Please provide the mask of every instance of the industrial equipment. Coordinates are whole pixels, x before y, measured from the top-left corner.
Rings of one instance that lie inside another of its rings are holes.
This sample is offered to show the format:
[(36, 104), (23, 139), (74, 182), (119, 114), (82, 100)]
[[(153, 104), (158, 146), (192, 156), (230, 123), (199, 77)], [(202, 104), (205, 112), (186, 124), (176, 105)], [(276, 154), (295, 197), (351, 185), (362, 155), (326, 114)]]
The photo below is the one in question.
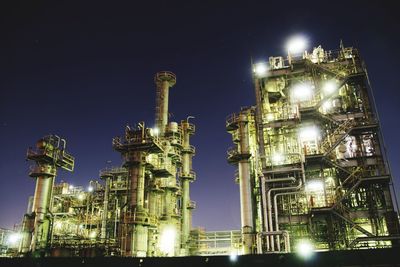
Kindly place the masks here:
[(357, 49), (341, 45), (339, 50), (328, 51), (319, 46), (309, 53), (304, 49), (306, 42), (297, 39), (288, 48), (288, 57), (270, 57), (268, 62), (253, 63), (253, 76), (256, 104), (228, 117), (226, 121), (226, 129), (232, 135), (234, 146), (228, 150), (228, 162), (237, 166), (240, 191), (243, 253), (291, 252), (297, 247), (312, 246), (314, 250), (334, 250), (367, 247), (376, 248), (398, 246), (400, 235), (398, 216), (394, 209), (391, 193), (391, 175), (384, 149), (378, 118), (366, 70)]

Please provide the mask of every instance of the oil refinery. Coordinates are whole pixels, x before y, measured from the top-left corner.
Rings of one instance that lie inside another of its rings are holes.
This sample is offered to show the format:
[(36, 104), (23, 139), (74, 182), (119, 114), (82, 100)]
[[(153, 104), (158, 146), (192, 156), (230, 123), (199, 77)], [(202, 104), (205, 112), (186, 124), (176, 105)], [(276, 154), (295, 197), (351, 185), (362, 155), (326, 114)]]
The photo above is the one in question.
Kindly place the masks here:
[(341, 44), (338, 50), (326, 50), (319, 46), (308, 52), (301, 39), (295, 39), (287, 48), (288, 55), (270, 57), (268, 61), (252, 63), (254, 88), (256, 103), (228, 116), (226, 122), (226, 131), (232, 136), (233, 146), (227, 152), (227, 162), (237, 167), (235, 179), (239, 186), (240, 200), (241, 229), (208, 232), (200, 228), (192, 228), (192, 212), (197, 206), (190, 196), (191, 183), (197, 179), (192, 166), (192, 159), (196, 151), (190, 140), (196, 129), (189, 116), (179, 122), (169, 121), (169, 90), (176, 84), (176, 75), (168, 71), (158, 72), (153, 79), (156, 85), (156, 108), (154, 128), (143, 122), (125, 128), (122, 136), (112, 138), (113, 150), (121, 155), (122, 161), (119, 166), (103, 168), (99, 172), (99, 180), (91, 180), (88, 188), (72, 185), (64, 181), (56, 181), (57, 171), (61, 169), (72, 172), (75, 164), (73, 153), (67, 152), (67, 141), (56, 135), (49, 135), (39, 139), (34, 147), (27, 150), (27, 157), (32, 163), (29, 174), (36, 182), (36, 187), (18, 233), (14, 233), (12, 247), (2, 250), (3, 255), (13, 256), (90, 257), (96, 256), (157, 257), (263, 254), (343, 250), (369, 248), (388, 248), (400, 246), (399, 219), (393, 197), (394, 191), (388, 160), (386, 156), (377, 113), (366, 69), (357, 49)]

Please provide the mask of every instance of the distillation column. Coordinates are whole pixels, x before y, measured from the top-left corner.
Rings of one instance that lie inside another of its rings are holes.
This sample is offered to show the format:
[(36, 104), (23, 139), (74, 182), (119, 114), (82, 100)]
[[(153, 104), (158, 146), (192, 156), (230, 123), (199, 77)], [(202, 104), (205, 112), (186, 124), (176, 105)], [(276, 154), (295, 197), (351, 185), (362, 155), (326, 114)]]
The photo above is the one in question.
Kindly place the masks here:
[(194, 208), (193, 201), (191, 203), (189, 191), (190, 193), (189, 183), (195, 181), (195, 174), (192, 169), (192, 158), (195, 152), (195, 148), (190, 145), (190, 136), (194, 133), (195, 129), (194, 125), (188, 122), (188, 120), (181, 121), (182, 136), (183, 134), (182, 143), (182, 167), (181, 171), (180, 176), (182, 183), (182, 201), (181, 205), (182, 213), (182, 237), (181, 242), (182, 254), (186, 256), (188, 255), (188, 244), (191, 226), (191, 212), (190, 210)]
[(239, 132), (239, 151), (241, 158), (238, 163), (239, 179), (240, 192), (241, 214), (241, 222), (243, 242), (243, 253), (248, 254), (252, 253), (253, 249), (253, 231), (254, 227), (253, 222), (253, 214), (252, 193), (250, 175), (250, 163), (249, 161), (250, 155), (248, 121), (246, 114), (241, 113), (238, 118)]
[[(26, 247), (30, 237), (24, 237), (21, 252), (25, 252), (29, 250), (33, 253), (43, 251), (48, 247), (48, 242), (50, 238), (51, 228), (51, 222), (50, 213), (52, 193), (54, 182), (58, 166), (68, 171), (73, 171), (74, 165), (74, 158), (65, 152), (66, 141), (55, 135), (50, 135), (39, 140), (36, 145), (36, 149), (29, 148), (27, 152), (27, 159), (35, 161), (36, 165), (32, 166), (29, 176), (36, 178), (36, 185), (32, 209), (32, 214), (34, 218), (33, 227), (33, 233), (30, 246), (30, 250)], [(31, 225), (27, 222), (22, 223), (26, 226)], [(64, 143), (62, 147), (60, 147), (60, 142)], [(24, 220), (29, 218), (28, 216), (24, 216)], [(22, 229), (26, 232), (29, 229)]]
[(156, 126), (161, 136), (163, 136), (165, 132), (168, 122), (168, 106), (169, 88), (175, 85), (176, 81), (176, 75), (171, 72), (166, 71), (162, 71), (157, 73), (154, 78), (154, 82), (155, 82), (157, 87), (156, 96), (156, 112), (155, 116)]

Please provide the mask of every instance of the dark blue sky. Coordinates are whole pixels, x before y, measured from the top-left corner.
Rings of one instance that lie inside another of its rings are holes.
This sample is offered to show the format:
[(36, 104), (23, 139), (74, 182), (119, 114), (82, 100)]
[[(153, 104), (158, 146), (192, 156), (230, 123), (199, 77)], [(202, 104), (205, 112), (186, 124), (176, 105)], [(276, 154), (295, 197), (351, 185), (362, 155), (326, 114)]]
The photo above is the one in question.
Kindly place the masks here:
[(398, 118), (400, 114), (399, 96), (400, 22), (395, 4), (385, 6), (383, 0), (372, 4), (365, 1), (331, 1), (327, 2), (287, 1), (214, 1), (140, 1), (148, 4), (138, 4), (134, 1), (13, 1), (13, 6), (1, 7), (0, 20), (0, 227), (10, 227), (20, 221), (26, 208), (28, 196), (34, 193), (34, 181), (27, 176), (29, 163), (25, 161), (26, 149), (44, 135), (54, 133), (66, 138), (68, 150), (76, 157), (75, 173), (60, 172), (57, 178), (76, 184), (87, 185), (89, 179), (98, 178), (98, 170), (106, 166), (107, 161), (111, 160), (113, 165), (120, 165), (119, 153), (112, 151), (111, 138), (122, 134), (125, 125), (144, 120), (149, 126), (153, 126), (154, 119), (155, 91), (153, 76), (158, 70), (170, 70), (177, 74), (177, 83), (170, 93), (170, 110), (173, 114), (173, 120), (179, 121), (189, 115), (195, 116), (197, 131), (192, 143), (198, 148), (194, 166), (198, 179), (192, 186), (191, 196), (198, 206), (194, 213), (193, 224), (211, 230), (238, 229), (240, 224), (239, 192), (234, 180), (234, 168), (226, 163), (226, 150), (231, 144), (230, 136), (225, 132), (225, 116), (254, 103), (250, 59), (265, 60), (270, 56), (284, 55), (284, 40), (292, 34), (300, 32), (308, 35), (312, 46), (322, 45), (325, 49), (337, 49), (341, 38), (347, 46), (358, 47), (367, 64), (378, 108), (397, 187), (400, 183), (399, 178), (400, 133)]

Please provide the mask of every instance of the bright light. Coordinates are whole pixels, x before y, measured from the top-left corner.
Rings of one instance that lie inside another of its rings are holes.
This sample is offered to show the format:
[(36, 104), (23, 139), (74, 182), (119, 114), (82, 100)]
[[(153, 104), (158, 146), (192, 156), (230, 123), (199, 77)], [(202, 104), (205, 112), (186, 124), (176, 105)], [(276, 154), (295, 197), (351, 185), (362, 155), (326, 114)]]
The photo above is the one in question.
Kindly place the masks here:
[(290, 38), (287, 42), (287, 49), (288, 53), (294, 54), (298, 54), (303, 52), (306, 50), (308, 41), (307, 40), (304, 36), (297, 35)]
[(313, 126), (308, 126), (310, 127), (306, 127), (301, 129), (300, 128), (299, 137), (301, 140), (302, 141), (312, 141), (316, 139), (319, 135), (319, 131), (317, 127)]
[(162, 231), (160, 239), (160, 250), (167, 256), (174, 256), (174, 251), (176, 235), (176, 231), (174, 227), (170, 226), (168, 226)]
[(151, 129), (153, 130), (152, 131), (153, 135), (158, 136), (159, 132), (159, 129), (155, 127)]
[(314, 192), (323, 191), (324, 187), (324, 185), (322, 181), (320, 180), (312, 180), (308, 182), (307, 183), (305, 187), (305, 188), (307, 192)]
[(305, 82), (303, 83), (299, 83), (294, 85), (291, 90), (291, 96), (293, 101), (295, 102), (300, 101), (304, 101), (311, 100), (313, 96), (313, 87), (311, 83)]
[(272, 157), (272, 163), (276, 165), (278, 164), (282, 164), (284, 162), (285, 158), (283, 154), (278, 152), (277, 152), (273, 154)]
[(96, 231), (92, 231), (89, 235), (90, 238), (93, 239), (97, 237), (97, 232)]
[(13, 233), (8, 236), (7, 242), (9, 246), (14, 246), (18, 244), (22, 237), (23, 236), (19, 233)]
[(236, 262), (238, 258), (238, 255), (236, 253), (232, 252), (229, 257), (230, 261), (232, 262)]
[(323, 85), (322, 89), (325, 94), (328, 95), (332, 94), (337, 89), (337, 85), (335, 81), (331, 80), (332, 81), (328, 81)]
[(265, 76), (267, 73), (268, 69), (266, 64), (264, 63), (257, 63), (256, 65), (255, 63), (254, 70), (255, 74), (259, 77)]
[(85, 194), (82, 193), (78, 195), (78, 199), (81, 200), (81, 201), (85, 199)]
[(309, 259), (314, 253), (314, 248), (311, 242), (307, 240), (300, 240), (296, 247), (297, 254), (301, 257), (305, 259)]
[(269, 121), (273, 121), (274, 119), (274, 114), (272, 113), (268, 113), (267, 116), (267, 120)]
[(74, 186), (73, 185), (69, 185), (69, 190), (73, 190), (74, 188)]
[(91, 186), (88, 187), (88, 192), (93, 192), (94, 188)]

